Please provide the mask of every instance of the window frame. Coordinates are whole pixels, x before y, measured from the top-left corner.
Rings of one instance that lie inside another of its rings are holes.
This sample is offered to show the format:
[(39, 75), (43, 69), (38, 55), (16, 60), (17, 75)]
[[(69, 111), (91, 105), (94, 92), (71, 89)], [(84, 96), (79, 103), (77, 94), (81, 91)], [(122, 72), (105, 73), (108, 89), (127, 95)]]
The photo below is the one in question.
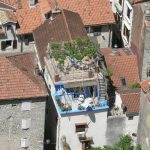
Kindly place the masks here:
[(128, 116), (128, 120), (133, 120), (134, 118), (134, 116)]
[(6, 29), (7, 27), (7, 31), (11, 30), (12, 29), (12, 25), (8, 24), (10, 25), (7, 25)]
[(31, 126), (31, 118), (26, 118), (28, 119), (22, 119), (21, 125), (21, 129), (24, 130), (26, 130), (30, 128)]
[(129, 42), (130, 36), (130, 31), (124, 23), (123, 33), (124, 37), (125, 37), (127, 42)]
[(132, 9), (130, 9), (127, 5), (127, 11), (126, 15), (130, 21), (131, 18), (131, 13)]
[(150, 77), (150, 67), (147, 67), (146, 71), (147, 77)]
[(122, 7), (122, 2), (124, 1), (120, 0), (119, 1), (119, 3)]
[(75, 126), (75, 131), (76, 133), (81, 132), (85, 132), (87, 127), (87, 123), (76, 123)]
[[(126, 78), (125, 77), (120, 77), (120, 82), (121, 82), (122, 87), (126, 87), (127, 86)], [(123, 81), (123, 80), (125, 80)], [(124, 82), (125, 81), (125, 82)], [(124, 83), (123, 83), (124, 82)], [(125, 83), (125, 84), (124, 84)]]
[(21, 138), (21, 146), (20, 144), (21, 148), (28, 148), (29, 146), (29, 139), (27, 138)]

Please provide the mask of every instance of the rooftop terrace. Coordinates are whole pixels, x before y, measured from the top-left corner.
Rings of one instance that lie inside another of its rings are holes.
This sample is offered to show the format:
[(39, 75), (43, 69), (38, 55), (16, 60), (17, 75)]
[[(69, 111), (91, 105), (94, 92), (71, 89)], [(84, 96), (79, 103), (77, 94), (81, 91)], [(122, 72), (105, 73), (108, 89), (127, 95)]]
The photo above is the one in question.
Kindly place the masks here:
[[(99, 58), (97, 55), (97, 53), (95, 45), (88, 39), (83, 40), (79, 39), (72, 43), (52, 44), (54, 45), (49, 45), (49, 49), (48, 54), (49, 57), (45, 58), (45, 62), (48, 69), (50, 73), (51, 77), (55, 83), (58, 82), (68, 83), (71, 82), (79, 82), (96, 80), (99, 72), (100, 72), (100, 69), (98, 64), (99, 60)], [(101, 78), (103, 78), (103, 76), (101, 73)]]
[(56, 107), (60, 114), (65, 114), (72, 113), (83, 112), (91, 110), (104, 110), (108, 109), (107, 101), (105, 99), (106, 93), (105, 88), (104, 77), (102, 73), (102, 68), (100, 68), (100, 55), (97, 51), (97, 48), (91, 40), (87, 38), (85, 39), (79, 39), (79, 38), (74, 41), (70, 42), (57, 43), (49, 44), (48, 46), (47, 57), (45, 57), (45, 65), (46, 63), (45, 75), (47, 82), (49, 78), (49, 86), (51, 91), (52, 97)]

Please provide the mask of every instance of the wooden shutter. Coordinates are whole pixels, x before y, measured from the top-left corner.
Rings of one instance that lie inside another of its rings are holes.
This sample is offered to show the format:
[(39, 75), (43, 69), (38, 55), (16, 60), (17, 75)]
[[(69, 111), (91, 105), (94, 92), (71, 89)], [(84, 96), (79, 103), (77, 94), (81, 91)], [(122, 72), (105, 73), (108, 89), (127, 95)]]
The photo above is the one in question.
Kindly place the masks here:
[(5, 50), (6, 48), (6, 43), (7, 42), (3, 41), (1, 43), (1, 50)]
[(17, 49), (17, 40), (14, 40), (13, 43), (13, 49)]

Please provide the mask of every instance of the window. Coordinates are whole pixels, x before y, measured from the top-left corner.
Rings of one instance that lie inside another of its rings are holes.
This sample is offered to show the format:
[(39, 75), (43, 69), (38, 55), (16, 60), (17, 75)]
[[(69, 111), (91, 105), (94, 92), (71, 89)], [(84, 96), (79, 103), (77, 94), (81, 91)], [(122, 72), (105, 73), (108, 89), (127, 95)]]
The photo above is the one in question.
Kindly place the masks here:
[(101, 27), (99, 26), (93, 26), (93, 32), (101, 32)]
[(10, 40), (8, 41), (2, 41), (1, 44), (1, 50), (6, 50), (4, 49), (8, 48), (12, 46), (12, 41)]
[(119, 3), (122, 7), (122, 0), (119, 0)]
[(29, 45), (29, 40), (27, 39), (23, 40), (25, 41), (25, 45)]
[(91, 27), (85, 27), (87, 33), (93, 33), (93, 31)]
[(84, 132), (87, 126), (87, 123), (77, 123), (75, 124), (76, 128), (76, 132)]
[(147, 77), (150, 77), (150, 67), (148, 67), (147, 70)]
[(131, 8), (130, 10), (128, 6), (127, 9), (127, 16), (130, 20), (131, 14)]
[(129, 34), (130, 32), (124, 24), (124, 28), (123, 33), (126, 38), (126, 39), (129, 43)]
[(13, 104), (10, 106), (14, 107), (18, 105), (17, 104)]
[(29, 45), (30, 42), (34, 41), (33, 36), (32, 34), (28, 34), (24, 36), (24, 39), (25, 45)]
[(12, 26), (11, 25), (7, 25), (7, 30), (11, 30), (12, 28)]
[(25, 138), (21, 138), (21, 147), (23, 148), (25, 148), (29, 147), (29, 139)]
[(14, 40), (13, 43), (13, 49), (17, 49), (17, 40)]
[(11, 47), (12, 43), (12, 41), (10, 40), (8, 41), (6, 41), (6, 48), (9, 47)]
[(133, 116), (129, 116), (128, 119), (129, 120), (133, 120)]
[(25, 129), (23, 130), (28, 129), (29, 129), (31, 124), (31, 119), (23, 119), (22, 122), (22, 126), (21, 124), (22, 129)]
[(6, 48), (6, 43), (7, 42), (3, 41), (1, 43), (1, 50), (5, 50)]
[(126, 86), (126, 84), (127, 86), (126, 81), (124, 77), (121, 77), (120, 80), (121, 80), (121, 84), (122, 86)]
[(22, 111), (29, 110), (31, 110), (31, 102), (22, 102)]

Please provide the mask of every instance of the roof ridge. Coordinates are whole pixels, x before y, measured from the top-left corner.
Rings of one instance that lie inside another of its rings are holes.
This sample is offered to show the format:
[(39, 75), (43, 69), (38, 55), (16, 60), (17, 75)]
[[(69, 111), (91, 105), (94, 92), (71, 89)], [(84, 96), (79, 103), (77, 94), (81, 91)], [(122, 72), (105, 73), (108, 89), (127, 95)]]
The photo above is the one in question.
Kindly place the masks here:
[(1, 54), (3, 55), (0, 54), (0, 56), (6, 55), (4, 56), (6, 57), (11, 57), (23, 55), (30, 54), (34, 54), (34, 52), (18, 52), (14, 53)]
[(67, 11), (64, 9), (63, 8), (62, 13), (64, 20), (67, 30), (68, 36), (69, 34), (69, 39), (72, 41), (73, 40), (71, 35), (67, 21), (66, 17), (64, 13), (64, 11)]
[(5, 5), (9, 5), (8, 6), (16, 9), (16, 6), (8, 4), (8, 3), (1, 1), (0, 2), (1, 3)]
[(136, 94), (140, 94), (140, 92), (135, 92), (133, 93), (120, 93), (120, 95), (125, 95)]

